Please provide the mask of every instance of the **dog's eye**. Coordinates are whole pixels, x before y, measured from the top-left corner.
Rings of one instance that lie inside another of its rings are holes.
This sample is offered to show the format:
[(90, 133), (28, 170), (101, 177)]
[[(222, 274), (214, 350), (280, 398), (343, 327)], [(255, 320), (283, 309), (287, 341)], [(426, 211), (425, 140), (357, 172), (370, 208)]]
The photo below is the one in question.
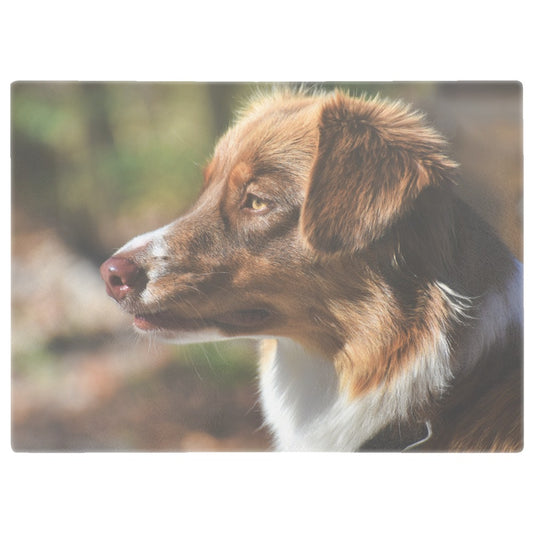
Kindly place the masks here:
[(267, 211), (270, 207), (268, 202), (266, 200), (262, 199), (257, 196), (253, 194), (247, 194), (243, 207), (257, 213)]

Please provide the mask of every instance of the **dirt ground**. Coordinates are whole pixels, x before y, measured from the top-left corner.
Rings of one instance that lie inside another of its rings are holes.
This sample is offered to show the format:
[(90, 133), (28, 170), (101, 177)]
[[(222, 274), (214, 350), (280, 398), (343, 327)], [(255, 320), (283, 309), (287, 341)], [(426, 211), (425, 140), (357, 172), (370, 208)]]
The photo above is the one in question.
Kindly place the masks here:
[[(14, 378), (13, 385), (12, 447), (17, 451), (256, 451), (268, 449), (269, 444), (267, 432), (261, 428), (261, 418), (258, 406), (254, 378), (246, 372), (226, 382), (218, 376), (206, 361), (195, 363), (162, 350), (156, 356), (144, 354), (150, 361), (139, 363), (142, 353), (129, 354), (119, 351), (120, 346), (111, 343), (94, 351), (66, 355), (51, 374), (34, 380), (29, 378)], [(137, 359), (132, 368), (123, 370), (129, 356)]]

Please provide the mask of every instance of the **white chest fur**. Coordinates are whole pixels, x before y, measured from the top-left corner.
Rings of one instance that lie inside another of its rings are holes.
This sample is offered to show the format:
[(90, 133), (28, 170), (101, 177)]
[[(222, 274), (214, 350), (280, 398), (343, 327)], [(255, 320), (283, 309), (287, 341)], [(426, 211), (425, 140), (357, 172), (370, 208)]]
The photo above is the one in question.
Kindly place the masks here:
[(393, 418), (389, 409), (383, 409), (383, 398), (379, 390), (354, 401), (349, 399), (339, 391), (338, 379), (332, 362), (314, 354), (306, 352), (299, 344), (287, 339), (281, 339), (276, 342), (269, 341), (262, 346), (271, 353), (263, 353), (265, 363), (261, 367), (261, 399), (266, 421), (274, 433), (276, 448), (280, 450), (297, 451), (354, 451), (363, 443), (374, 435)]

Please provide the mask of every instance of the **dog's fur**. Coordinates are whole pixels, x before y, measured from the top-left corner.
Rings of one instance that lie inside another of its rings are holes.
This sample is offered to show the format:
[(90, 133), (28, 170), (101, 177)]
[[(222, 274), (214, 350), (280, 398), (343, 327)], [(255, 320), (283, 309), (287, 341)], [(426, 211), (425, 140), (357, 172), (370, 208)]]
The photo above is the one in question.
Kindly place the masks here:
[[(135, 316), (136, 328), (180, 343), (239, 337), (261, 338), (260, 393), (266, 421), (280, 450), (413, 450), (514, 451), (522, 449), (522, 267), (474, 212), (452, 194), (457, 165), (446, 156), (444, 140), (425, 123), (424, 117), (398, 102), (351, 97), (343, 93), (309, 94), (281, 91), (253, 102), (219, 142), (205, 173), (204, 186), (197, 204), (184, 216), (165, 227), (132, 240), (114, 255), (139, 269), (134, 281), (119, 279), (121, 307)], [(109, 261), (101, 269), (109, 287)]]

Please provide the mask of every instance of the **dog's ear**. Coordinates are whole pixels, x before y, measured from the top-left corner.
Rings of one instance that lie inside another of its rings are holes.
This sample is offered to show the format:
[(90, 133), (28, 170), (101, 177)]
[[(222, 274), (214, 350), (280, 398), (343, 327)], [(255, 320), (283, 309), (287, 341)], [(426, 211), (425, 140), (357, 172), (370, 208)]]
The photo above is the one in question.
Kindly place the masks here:
[(445, 143), (441, 137), (424, 124), (422, 115), (411, 112), (404, 104), (377, 100), (356, 99), (341, 93), (336, 93), (324, 101), (319, 122), (319, 141), (301, 217), (302, 231), (310, 246), (316, 251), (328, 253), (343, 252), (354, 254), (385, 234), (388, 228), (406, 212), (423, 189), (431, 185), (437, 185), (448, 177), (457, 165), (443, 154)]

